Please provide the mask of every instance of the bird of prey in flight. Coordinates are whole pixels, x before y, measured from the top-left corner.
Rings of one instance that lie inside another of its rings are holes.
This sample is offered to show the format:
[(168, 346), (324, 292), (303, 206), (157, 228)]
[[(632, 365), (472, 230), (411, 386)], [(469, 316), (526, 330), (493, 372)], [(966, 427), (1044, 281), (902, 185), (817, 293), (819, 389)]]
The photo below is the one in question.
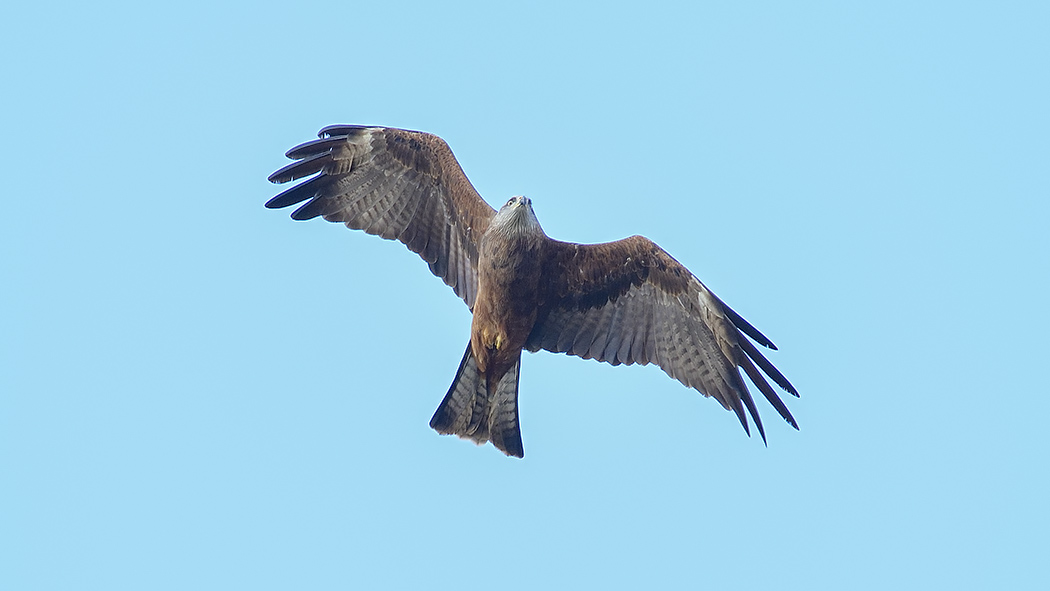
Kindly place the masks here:
[(786, 391), (798, 397), (797, 391), (751, 342), (776, 350), (772, 342), (712, 293), (692, 273), (652, 241), (639, 235), (603, 244), (578, 244), (550, 239), (541, 228), (528, 197), (514, 196), (496, 212), (479, 196), (446, 143), (436, 135), (400, 129), (339, 124), (321, 129), (317, 139), (292, 148), (286, 155), (295, 161), (268, 177), (275, 184), (311, 177), (272, 198), (265, 207), (280, 208), (306, 202), (290, 215), (298, 221), (318, 217), (404, 244), (428, 263), (431, 271), (455, 291), (473, 313), (470, 339), (452, 384), (429, 424), (441, 434), (454, 434), (481, 444), (490, 441), (508, 456), (524, 457), (517, 406), (520, 361), (522, 350), (560, 352), (613, 364), (656, 364), (673, 378), (733, 411), (750, 436), (745, 407), (765, 442), (764, 430), (754, 401), (742, 378), (741, 369), (786, 422), (798, 429), (795, 420), (762, 373)]

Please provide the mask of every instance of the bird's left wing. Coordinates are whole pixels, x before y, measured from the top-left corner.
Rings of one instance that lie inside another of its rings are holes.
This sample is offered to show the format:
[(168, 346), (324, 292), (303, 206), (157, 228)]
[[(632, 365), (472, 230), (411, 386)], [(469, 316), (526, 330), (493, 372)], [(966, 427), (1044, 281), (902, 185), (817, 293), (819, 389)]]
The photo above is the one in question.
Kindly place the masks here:
[(293, 219), (304, 220), (319, 216), (388, 239), (398, 239), (425, 260), (434, 274), (441, 278), (472, 308), (477, 292), (478, 243), (496, 212), (478, 194), (465, 175), (448, 146), (441, 138), (430, 134), (391, 128), (340, 125), (327, 127), (318, 132), (319, 139), (292, 148), (286, 155), (295, 161), (269, 176), (270, 182), (281, 183), (316, 175), (278, 195), (265, 204), (269, 208), (281, 208), (309, 200), (292, 214)]
[(797, 429), (797, 423), (758, 368), (785, 390), (797, 396), (796, 390), (744, 335), (765, 346), (775, 349), (773, 343), (715, 296), (681, 264), (653, 242), (638, 235), (617, 242), (587, 245), (552, 241), (545, 276), (549, 290), (526, 346), (531, 351), (545, 349), (616, 364), (654, 363), (683, 384), (719, 401), (726, 408), (734, 411), (749, 434), (745, 405), (764, 440), (765, 434), (757, 409), (739, 370), (743, 370), (784, 419)]

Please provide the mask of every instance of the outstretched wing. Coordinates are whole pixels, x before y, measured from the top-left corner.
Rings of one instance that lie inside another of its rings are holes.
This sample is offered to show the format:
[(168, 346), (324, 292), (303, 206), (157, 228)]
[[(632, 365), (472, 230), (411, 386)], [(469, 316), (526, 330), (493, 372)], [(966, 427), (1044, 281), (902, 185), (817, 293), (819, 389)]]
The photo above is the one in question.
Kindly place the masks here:
[(292, 148), (286, 155), (296, 161), (273, 173), (268, 179), (276, 184), (316, 175), (281, 193), (265, 204), (269, 208), (282, 208), (309, 200), (291, 214), (293, 219), (306, 220), (319, 216), (388, 239), (398, 239), (425, 260), (434, 274), (443, 279), (472, 309), (477, 291), (478, 243), (495, 212), (476, 192), (445, 142), (432, 134), (389, 128), (339, 125), (326, 127), (319, 132), (319, 139)]
[(550, 290), (526, 346), (531, 351), (545, 349), (616, 364), (656, 364), (672, 377), (734, 411), (746, 432), (750, 433), (744, 410), (745, 405), (765, 442), (765, 434), (757, 409), (739, 370), (743, 370), (783, 418), (797, 429), (797, 423), (759, 369), (786, 391), (798, 397), (796, 389), (757, 349), (745, 334), (764, 346), (775, 349), (773, 343), (715, 296), (681, 264), (653, 242), (639, 235), (611, 243), (584, 245), (552, 241), (548, 267), (544, 271)]

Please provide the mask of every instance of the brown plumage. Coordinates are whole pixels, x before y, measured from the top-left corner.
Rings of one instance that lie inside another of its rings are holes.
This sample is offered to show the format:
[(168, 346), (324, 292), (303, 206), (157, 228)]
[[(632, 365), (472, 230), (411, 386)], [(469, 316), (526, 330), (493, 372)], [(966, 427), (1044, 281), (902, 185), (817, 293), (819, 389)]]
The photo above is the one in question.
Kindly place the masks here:
[(299, 221), (319, 216), (388, 239), (397, 239), (419, 254), (473, 311), (471, 336), (454, 381), (430, 423), (436, 431), (492, 444), (510, 456), (524, 457), (516, 405), (521, 351), (546, 349), (615, 364), (657, 364), (670, 376), (733, 410), (748, 434), (747, 410), (765, 441), (765, 432), (754, 402), (742, 378), (741, 368), (788, 424), (799, 427), (762, 372), (790, 394), (799, 394), (748, 338), (775, 350), (773, 343), (720, 300), (676, 260), (650, 240), (639, 235), (609, 243), (587, 245), (555, 241), (545, 235), (527, 198), (514, 197), (497, 213), (480, 198), (443, 140), (431, 134), (389, 128), (333, 125), (320, 131), (319, 139), (293, 148), (286, 156), (297, 160), (268, 177), (277, 184), (316, 175), (271, 199), (265, 206), (277, 209), (307, 201), (291, 215)]

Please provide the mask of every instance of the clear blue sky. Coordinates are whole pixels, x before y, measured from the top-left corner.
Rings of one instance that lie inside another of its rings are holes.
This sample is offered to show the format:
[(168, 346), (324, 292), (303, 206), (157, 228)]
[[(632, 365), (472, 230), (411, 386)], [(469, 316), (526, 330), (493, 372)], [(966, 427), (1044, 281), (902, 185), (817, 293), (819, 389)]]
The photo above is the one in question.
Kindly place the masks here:
[[(1050, 195), (1050, 10), (1045, 3), (834, 2), (530, 5), (352, 2), (324, 3), (22, 3), (6, 10), (1, 49), (3, 208), (0, 224), (0, 589), (61, 589), (694, 588), (833, 589), (1048, 588), (1048, 318)], [(515, 193), (530, 196), (548, 235), (592, 243), (641, 233), (657, 241), (782, 348), (770, 356), (803, 394), (788, 402), (802, 429), (793, 431), (762, 401), (770, 445), (744, 435), (732, 414), (651, 367), (615, 367), (548, 353), (525, 356), (521, 381), (524, 461), (433, 432), (426, 424), (453, 377), (470, 328), (467, 308), (405, 247), (319, 221), (299, 223), (261, 205), (277, 191), (265, 177), (286, 162), (282, 152), (331, 123), (379, 124), (431, 131), (446, 138), (481, 194), (496, 205)]]

